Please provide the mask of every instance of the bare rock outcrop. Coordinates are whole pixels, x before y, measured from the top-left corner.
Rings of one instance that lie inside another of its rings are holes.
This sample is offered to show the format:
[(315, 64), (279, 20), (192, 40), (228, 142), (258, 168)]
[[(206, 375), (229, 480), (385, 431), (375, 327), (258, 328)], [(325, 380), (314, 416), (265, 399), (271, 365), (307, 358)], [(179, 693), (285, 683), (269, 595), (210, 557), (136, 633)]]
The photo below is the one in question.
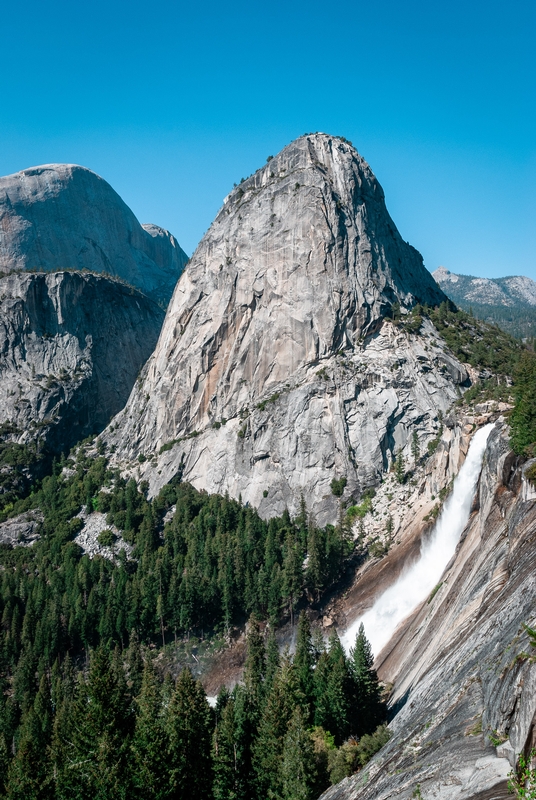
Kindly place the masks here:
[(0, 423), (15, 441), (26, 443), (37, 440), (52, 453), (62, 452), (87, 435), (99, 432), (124, 405), (140, 370), (156, 344), (165, 312), (154, 301), (119, 281), (91, 273), (57, 272), (53, 273), (15, 273), (0, 278)]
[(131, 211), (109, 184), (89, 169), (72, 164), (48, 164), (24, 170), (0, 179), (0, 272), (23, 270), (55, 271), (69, 269), (104, 272), (122, 279), (163, 305), (167, 305), (187, 259), (174, 237), (167, 231), (154, 225), (141, 225)]
[(445, 572), (437, 591), (402, 625), (377, 660), (381, 679), (394, 686), (391, 700), (394, 716), (390, 724), (394, 737), (361, 772), (325, 792), (322, 800), (405, 800), (417, 796), (447, 800), (505, 800), (511, 796), (507, 786), (508, 776), (521, 752), (527, 754), (536, 743), (536, 660), (532, 657), (523, 624), (535, 626), (536, 590), (534, 563), (536, 556), (536, 503), (517, 459), (509, 449), (507, 427), (499, 421), (489, 439), (473, 512), (454, 557)]
[(416, 250), (402, 240), (385, 207), (383, 192), (367, 164), (349, 143), (322, 133), (299, 138), (231, 192), (177, 284), (157, 348), (127, 406), (107, 434), (122, 459), (134, 459), (141, 450), (149, 459), (142, 471), (154, 492), (179, 471), (198, 488), (239, 496), (256, 506), (264, 516), (298, 508), (301, 493), (320, 521), (333, 520), (337, 504), (329, 489), (332, 478), (347, 478), (347, 493), (358, 493), (388, 466), (395, 450), (408, 447), (408, 430), (415, 427), (424, 442), (436, 433), (438, 412), (450, 406), (468, 376), (464, 368), (445, 350), (431, 324), (425, 322), (418, 337), (384, 321), (395, 305), (404, 313), (418, 301), (436, 304), (445, 300)]

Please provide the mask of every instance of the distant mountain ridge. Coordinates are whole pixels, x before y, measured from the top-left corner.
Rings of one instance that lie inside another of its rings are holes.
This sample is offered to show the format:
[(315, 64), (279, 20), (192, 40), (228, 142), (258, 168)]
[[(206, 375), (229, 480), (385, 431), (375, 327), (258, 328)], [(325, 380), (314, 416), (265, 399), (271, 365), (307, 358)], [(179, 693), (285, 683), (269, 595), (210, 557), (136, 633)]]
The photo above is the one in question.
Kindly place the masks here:
[(511, 276), (491, 279), (455, 274), (441, 266), (431, 274), (437, 283), (454, 303), (466, 311), (472, 309), (475, 316), (498, 325), (512, 334), (521, 338), (534, 336), (536, 332), (536, 282), (525, 276)]

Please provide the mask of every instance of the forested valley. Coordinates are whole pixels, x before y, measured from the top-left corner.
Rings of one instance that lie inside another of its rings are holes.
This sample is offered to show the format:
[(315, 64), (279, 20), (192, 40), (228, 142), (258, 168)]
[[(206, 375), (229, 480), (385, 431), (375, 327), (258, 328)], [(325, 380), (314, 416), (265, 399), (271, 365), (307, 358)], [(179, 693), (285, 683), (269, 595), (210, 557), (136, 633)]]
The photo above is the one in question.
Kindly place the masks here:
[[(355, 771), (385, 740), (384, 711), (368, 645), (363, 632), (349, 661), (335, 633), (326, 646), (320, 635), (313, 642), (305, 613), (301, 613), (296, 655), (279, 654), (274, 632), (283, 619), (291, 619), (306, 597), (314, 601), (338, 576), (355, 549), (348, 520), (342, 513), (339, 526), (315, 527), (304, 506), (298, 518), (283, 517), (264, 522), (253, 509), (226, 497), (210, 496), (177, 479), (166, 486), (152, 502), (146, 498), (147, 485), (125, 480), (109, 466), (101, 444), (91, 457), (88, 443), (80, 445), (73, 459), (63, 459), (26, 499), (4, 502), (3, 517), (37, 507), (42, 511), (41, 538), (32, 548), (0, 546), (1, 671), (0, 744), (3, 797), (25, 797), (291, 797), (305, 773), (304, 797), (314, 797), (331, 782)], [(187, 669), (180, 673), (176, 682), (156, 665), (156, 653), (186, 636), (226, 636), (232, 624), (243, 624), (250, 616), (245, 680), (230, 693), (222, 690), (214, 710), (209, 707), (203, 689)], [(131, 559), (121, 549), (115, 559), (89, 558), (72, 539), (83, 525), (79, 512), (100, 510), (133, 548)], [(294, 748), (285, 746), (286, 737), (297, 737)]]
[[(337, 582), (352, 559), (367, 557), (352, 532), (353, 510), (341, 505), (338, 525), (316, 526), (303, 503), (300, 515), (263, 520), (254, 509), (229, 498), (198, 492), (178, 476), (150, 501), (147, 484), (125, 479), (111, 465), (103, 441), (85, 442), (53, 465), (52, 472), (30, 488), (24, 483), (24, 448), (8, 443), (9, 431), (2, 430), (1, 464), (10, 469), (11, 483), (1, 497), (1, 521), (36, 508), (41, 511), (40, 538), (31, 548), (0, 544), (0, 794), (7, 798), (184, 798), (313, 800), (329, 785), (358, 770), (387, 739), (386, 712), (365, 633), (361, 630), (349, 658), (334, 633), (328, 643), (310, 629), (306, 610)], [(420, 315), (428, 314), (455, 354), (484, 371), (484, 377), (460, 402), (512, 397), (515, 405), (510, 417), (512, 449), (522, 457), (533, 457), (536, 438), (536, 356), (506, 335), (445, 304), (434, 311), (422, 307), (394, 323), (418, 331)], [(162, 667), (157, 655), (188, 636), (228, 638), (231, 627), (247, 624), (247, 655), (243, 681), (231, 691), (223, 689), (212, 709), (201, 685), (186, 668), (176, 676)], [(73, 539), (83, 526), (82, 513), (101, 512), (133, 549), (130, 557), (121, 549), (113, 559), (85, 555)], [(295, 653), (279, 652), (275, 632), (284, 621), (298, 628)]]

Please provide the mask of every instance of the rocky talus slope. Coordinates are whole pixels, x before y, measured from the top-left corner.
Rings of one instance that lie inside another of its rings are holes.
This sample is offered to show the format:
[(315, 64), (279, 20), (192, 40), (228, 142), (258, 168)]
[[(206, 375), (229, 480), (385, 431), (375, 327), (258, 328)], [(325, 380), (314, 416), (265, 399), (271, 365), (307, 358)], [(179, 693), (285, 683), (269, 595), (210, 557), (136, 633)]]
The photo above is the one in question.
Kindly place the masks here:
[(48, 164), (24, 170), (0, 179), (0, 272), (19, 270), (55, 271), (69, 269), (105, 272), (122, 279), (163, 305), (167, 305), (187, 258), (175, 239), (170, 233), (155, 225), (141, 225), (131, 211), (109, 184), (89, 169), (72, 164)]
[(402, 240), (385, 207), (383, 192), (367, 164), (347, 142), (322, 134), (302, 136), (231, 192), (178, 282), (158, 344), (124, 412), (117, 417), (106, 435), (124, 464), (142, 452), (149, 460), (139, 473), (150, 481), (152, 493), (179, 471), (198, 488), (229, 494), (256, 505), (263, 517), (298, 508), (301, 493), (320, 522), (335, 518), (337, 503), (329, 488), (332, 478), (347, 477), (347, 495), (374, 483), (399, 449), (408, 447), (408, 431), (415, 429), (424, 443), (436, 433), (438, 412), (449, 406), (468, 376), (464, 368), (445, 349), (429, 323), (414, 337), (383, 319), (394, 303), (407, 310), (420, 300), (436, 305), (446, 298), (423, 266), (419, 253)]
[[(390, 798), (440, 798), (444, 800), (504, 800), (510, 796), (506, 779), (520, 753), (528, 753), (536, 742), (536, 667), (522, 624), (535, 625), (536, 589), (534, 566), (536, 555), (536, 492), (523, 475), (527, 465), (521, 466), (509, 449), (507, 426), (499, 419), (488, 441), (484, 464), (469, 523), (437, 591), (401, 626), (378, 660), (380, 678), (393, 686), (391, 701), (394, 716), (390, 725), (394, 736), (373, 761), (360, 773), (329, 789), (322, 800), (386, 800)], [(365, 580), (354, 591), (371, 594), (372, 580)]]
[(11, 439), (25, 444), (36, 439), (51, 452), (63, 452), (90, 433), (99, 432), (124, 405), (140, 370), (156, 344), (165, 312), (151, 299), (118, 281), (91, 273), (57, 272), (53, 273), (15, 273), (0, 278), (0, 422)]

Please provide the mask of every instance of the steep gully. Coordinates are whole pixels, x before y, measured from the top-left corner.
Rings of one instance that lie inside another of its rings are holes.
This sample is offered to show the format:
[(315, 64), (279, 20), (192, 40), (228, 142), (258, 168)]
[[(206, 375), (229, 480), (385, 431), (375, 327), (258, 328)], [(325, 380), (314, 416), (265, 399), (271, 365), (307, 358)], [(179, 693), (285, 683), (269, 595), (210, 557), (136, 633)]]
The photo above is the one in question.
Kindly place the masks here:
[(374, 654), (378, 655), (388, 642), (398, 626), (421, 602), (427, 598), (437, 585), (445, 568), (453, 556), (461, 534), (467, 523), (476, 486), (480, 473), (487, 441), (493, 425), (488, 423), (474, 435), (465, 461), (454, 483), (453, 490), (434, 529), (429, 537), (422, 541), (419, 559), (404, 569), (395, 582), (378, 597), (371, 608), (351, 625), (341, 639), (347, 650), (353, 645), (359, 626), (363, 624)]

